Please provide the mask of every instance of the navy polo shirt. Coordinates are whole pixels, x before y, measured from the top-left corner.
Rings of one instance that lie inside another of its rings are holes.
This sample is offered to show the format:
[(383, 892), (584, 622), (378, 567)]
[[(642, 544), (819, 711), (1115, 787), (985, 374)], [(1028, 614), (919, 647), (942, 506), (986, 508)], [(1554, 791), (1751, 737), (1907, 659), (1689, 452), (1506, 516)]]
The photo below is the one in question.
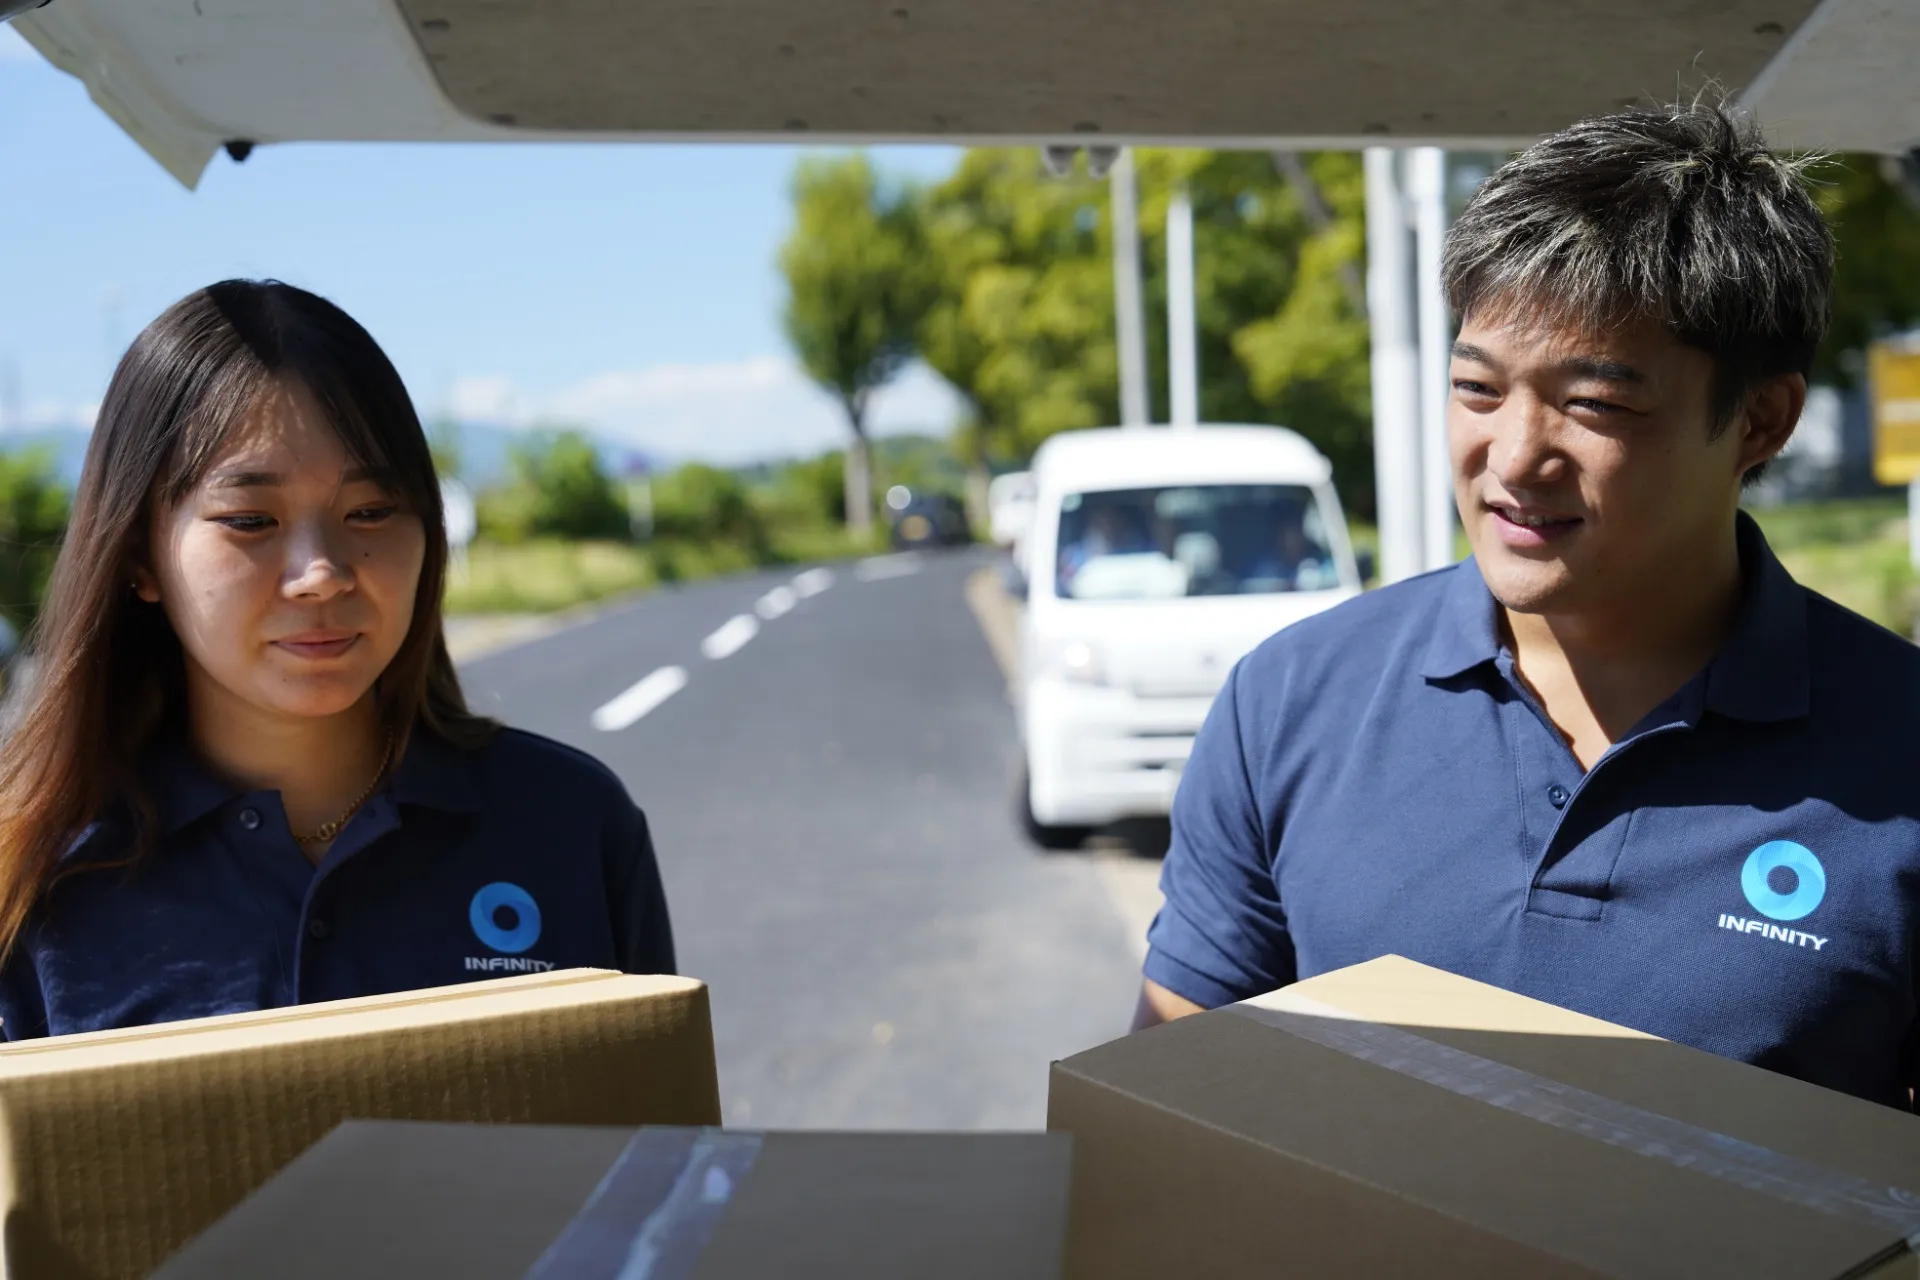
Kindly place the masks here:
[(1495, 603), (1472, 561), (1370, 594), (1280, 632), (1238, 665), (1198, 737), (1173, 808), (1173, 842), (1161, 876), (1166, 903), (1150, 929), (1146, 977), (1205, 1007), (1228, 1003), (1388, 952), (1706, 1050), (1904, 1109), (1915, 1080), (1917, 931), (1920, 910), (1920, 649), (1794, 583), (1744, 514), (1738, 532), (1745, 590), (1731, 638), (1701, 673), (1584, 771), (1517, 674), (1497, 628)]
[(97, 823), (74, 848), (0, 974), (0, 1030), (8, 1039), (96, 1030), (430, 987), (579, 965), (646, 973), (672, 973), (674, 958), (668, 915), (645, 819), (612, 772), (581, 752), (531, 734), (502, 729), (481, 749), (458, 749), (420, 729), (387, 785), (352, 817), (317, 868), (296, 844), (277, 791), (242, 792), (218, 780), (179, 742), (154, 751), (144, 771), (159, 823), (157, 848), (130, 864), (127, 824)]

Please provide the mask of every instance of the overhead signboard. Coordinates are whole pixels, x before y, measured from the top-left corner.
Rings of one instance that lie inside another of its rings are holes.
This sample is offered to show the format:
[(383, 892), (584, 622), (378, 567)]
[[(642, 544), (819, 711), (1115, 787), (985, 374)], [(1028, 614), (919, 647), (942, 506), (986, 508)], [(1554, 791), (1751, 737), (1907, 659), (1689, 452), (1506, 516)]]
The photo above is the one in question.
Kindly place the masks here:
[(1874, 446), (1874, 468), (1876, 480), (1885, 485), (1908, 485), (1920, 479), (1920, 337), (1876, 343), (1868, 351), (1868, 365)]

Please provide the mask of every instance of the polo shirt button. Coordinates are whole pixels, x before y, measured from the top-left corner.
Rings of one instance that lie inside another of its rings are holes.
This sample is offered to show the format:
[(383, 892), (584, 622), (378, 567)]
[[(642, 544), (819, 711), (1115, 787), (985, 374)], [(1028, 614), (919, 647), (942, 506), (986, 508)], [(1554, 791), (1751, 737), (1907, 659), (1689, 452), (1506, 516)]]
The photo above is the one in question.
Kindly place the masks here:
[(254, 808), (246, 808), (239, 813), (238, 818), (242, 827), (249, 831), (257, 830), (261, 825), (261, 816)]
[(1551, 805), (1557, 809), (1563, 808), (1570, 798), (1570, 793), (1565, 787), (1555, 784), (1548, 787), (1547, 796)]
[(309, 935), (316, 940), (324, 939), (328, 936), (329, 930), (328, 926), (323, 919), (316, 918), (310, 921), (308, 928)]

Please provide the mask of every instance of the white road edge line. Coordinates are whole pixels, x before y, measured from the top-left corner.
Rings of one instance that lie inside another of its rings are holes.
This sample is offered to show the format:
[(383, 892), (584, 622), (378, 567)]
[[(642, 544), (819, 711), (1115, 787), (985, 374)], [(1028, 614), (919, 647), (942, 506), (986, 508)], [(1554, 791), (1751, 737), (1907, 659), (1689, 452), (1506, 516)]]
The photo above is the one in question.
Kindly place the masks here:
[(794, 590), (786, 586), (778, 586), (766, 593), (756, 604), (755, 609), (761, 618), (770, 621), (783, 616), (794, 608), (797, 602), (797, 597)]
[(722, 660), (735, 654), (754, 638), (760, 630), (760, 623), (753, 615), (744, 613), (735, 616), (707, 637), (701, 644), (702, 653), (710, 660)]
[(814, 568), (801, 573), (794, 578), (791, 585), (795, 593), (802, 599), (810, 598), (823, 592), (833, 585), (835, 580), (833, 572), (825, 568)]
[(924, 563), (917, 553), (907, 552), (894, 555), (875, 557), (858, 562), (854, 568), (855, 577), (862, 581), (873, 581), (912, 575), (920, 571)]
[(683, 667), (667, 666), (654, 671), (596, 710), (591, 717), (592, 727), (603, 732), (617, 732), (630, 726), (657, 708), (688, 685), (689, 675)]

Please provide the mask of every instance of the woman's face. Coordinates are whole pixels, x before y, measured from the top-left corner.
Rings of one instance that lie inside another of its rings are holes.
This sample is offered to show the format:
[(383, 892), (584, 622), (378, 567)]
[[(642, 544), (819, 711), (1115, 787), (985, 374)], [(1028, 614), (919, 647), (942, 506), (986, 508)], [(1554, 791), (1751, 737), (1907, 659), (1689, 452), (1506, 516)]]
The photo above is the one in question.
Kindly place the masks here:
[(422, 522), (379, 477), (360, 471), (305, 389), (275, 386), (266, 393), (197, 486), (176, 507), (157, 503), (150, 527), (151, 562), (135, 570), (138, 595), (162, 606), (185, 651), (189, 692), (198, 718), (207, 711), (285, 717), (325, 717), (349, 710), (364, 699), (399, 650), (410, 627), (426, 544)]

